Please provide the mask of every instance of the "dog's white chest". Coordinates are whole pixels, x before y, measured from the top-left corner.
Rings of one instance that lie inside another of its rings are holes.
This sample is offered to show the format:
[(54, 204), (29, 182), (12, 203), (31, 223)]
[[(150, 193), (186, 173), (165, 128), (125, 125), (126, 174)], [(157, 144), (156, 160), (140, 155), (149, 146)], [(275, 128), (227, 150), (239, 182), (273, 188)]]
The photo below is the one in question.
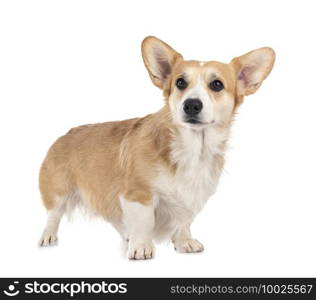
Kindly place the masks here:
[(171, 160), (177, 165), (176, 172), (172, 173), (166, 169), (162, 169), (154, 184), (154, 188), (159, 197), (157, 210), (160, 215), (169, 215), (169, 218), (178, 223), (187, 222), (197, 214), (211, 195), (215, 192), (221, 171), (221, 165), (218, 160), (222, 159), (223, 149), (223, 142), (226, 141), (227, 134), (219, 134), (215, 131), (211, 129), (205, 129), (204, 132), (198, 132), (185, 128), (179, 131), (175, 137), (171, 146)]
[(178, 169), (175, 174), (171, 174), (167, 171), (162, 171), (157, 180), (155, 187), (161, 202), (163, 201), (164, 205), (172, 206), (180, 210), (185, 210), (188, 214), (193, 215), (200, 211), (206, 201), (215, 191), (217, 183), (217, 179), (212, 173), (212, 169), (210, 165), (207, 166), (207, 161), (205, 164), (199, 163), (195, 168), (191, 168)]

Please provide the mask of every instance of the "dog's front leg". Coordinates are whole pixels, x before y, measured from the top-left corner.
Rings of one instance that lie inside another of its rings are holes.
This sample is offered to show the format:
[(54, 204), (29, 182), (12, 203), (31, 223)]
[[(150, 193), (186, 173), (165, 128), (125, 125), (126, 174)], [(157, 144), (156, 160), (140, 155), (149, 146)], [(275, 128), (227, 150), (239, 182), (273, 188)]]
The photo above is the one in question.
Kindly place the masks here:
[(191, 223), (185, 225), (180, 227), (175, 233), (172, 238), (172, 241), (174, 245), (176, 251), (182, 253), (192, 253), (201, 252), (204, 250), (204, 246), (198, 241), (197, 240), (192, 238), (190, 228)]
[(153, 235), (153, 231), (155, 223), (154, 206), (153, 201), (148, 201), (144, 204), (140, 202), (132, 201), (121, 197), (120, 199), (123, 215), (123, 221), (128, 239), (128, 259), (151, 259), (154, 255), (154, 246), (152, 241)]

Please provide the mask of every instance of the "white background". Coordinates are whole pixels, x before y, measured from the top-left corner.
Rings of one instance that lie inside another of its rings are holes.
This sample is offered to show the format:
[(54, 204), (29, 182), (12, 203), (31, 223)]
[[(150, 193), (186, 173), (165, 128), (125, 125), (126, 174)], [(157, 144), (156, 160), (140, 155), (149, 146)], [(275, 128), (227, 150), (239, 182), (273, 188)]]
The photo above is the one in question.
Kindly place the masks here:
[[(314, 1), (240, 1), (134, 1), (0, 1), (0, 122), (1, 140), (0, 170), (1, 182), (0, 217), (0, 276), (258, 276), (316, 276), (316, 194), (315, 190), (316, 150), (315, 142), (316, 118), (315, 82), (316, 58), (315, 31), (316, 25)], [(203, 254), (176, 254), (171, 244), (158, 245), (155, 259), (151, 261), (132, 262), (123, 257), (119, 236), (110, 225), (101, 220), (88, 220), (79, 215), (72, 221), (63, 220), (60, 229), (59, 246), (48, 249), (38, 249), (37, 243), (46, 220), (46, 213), (41, 203), (38, 187), (38, 170), (49, 146), (70, 128), (78, 125), (141, 116), (157, 111), (163, 104), (161, 91), (153, 86), (143, 65), (140, 53), (140, 43), (146, 35), (154, 35), (164, 40), (189, 59), (229, 61), (234, 57), (259, 47), (268, 46), (275, 48), (277, 58), (274, 70), (256, 94), (245, 99), (234, 124), (225, 170), (218, 191), (198, 217), (193, 227), (193, 234), (206, 246)]]

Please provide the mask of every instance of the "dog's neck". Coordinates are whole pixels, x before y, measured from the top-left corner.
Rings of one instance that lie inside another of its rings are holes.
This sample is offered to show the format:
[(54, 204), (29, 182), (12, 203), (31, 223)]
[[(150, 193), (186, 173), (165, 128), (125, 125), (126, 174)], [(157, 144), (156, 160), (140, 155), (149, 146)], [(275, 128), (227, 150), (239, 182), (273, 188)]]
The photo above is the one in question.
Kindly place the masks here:
[[(152, 116), (155, 120), (152, 134), (155, 134), (156, 138), (159, 139), (159, 144), (164, 148), (168, 148), (169, 163), (178, 168), (196, 168), (202, 163), (207, 164), (214, 160), (214, 157), (223, 161), (223, 157), (230, 132), (231, 123), (224, 126), (220, 126), (216, 125), (197, 130), (188, 127), (175, 125), (173, 121), (170, 113), (166, 107), (165, 107)], [(161, 151), (162, 153), (166, 153), (166, 151)]]
[(215, 156), (222, 156), (225, 151), (230, 129), (229, 127), (215, 127), (208, 127), (201, 130), (196, 130), (184, 127), (179, 127), (173, 130), (173, 138), (171, 141), (171, 161), (179, 166), (186, 166), (191, 165), (191, 167), (197, 167), (202, 162), (208, 163)]

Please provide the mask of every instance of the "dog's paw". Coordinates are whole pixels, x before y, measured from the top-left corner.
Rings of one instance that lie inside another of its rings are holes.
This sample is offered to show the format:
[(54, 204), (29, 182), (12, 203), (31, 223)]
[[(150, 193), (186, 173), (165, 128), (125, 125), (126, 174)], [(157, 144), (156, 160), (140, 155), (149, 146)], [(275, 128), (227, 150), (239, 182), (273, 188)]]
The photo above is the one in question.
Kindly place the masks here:
[(42, 236), (39, 241), (39, 246), (42, 247), (54, 246), (57, 245), (58, 238), (57, 237), (56, 233), (54, 233), (44, 232)]
[(128, 250), (128, 258), (134, 260), (141, 260), (150, 259), (154, 257), (154, 246), (152, 242), (143, 242), (145, 243), (130, 244)]
[(180, 240), (174, 241), (175, 250), (180, 253), (194, 253), (201, 252), (204, 250), (204, 246), (198, 241), (194, 239), (184, 239)]

